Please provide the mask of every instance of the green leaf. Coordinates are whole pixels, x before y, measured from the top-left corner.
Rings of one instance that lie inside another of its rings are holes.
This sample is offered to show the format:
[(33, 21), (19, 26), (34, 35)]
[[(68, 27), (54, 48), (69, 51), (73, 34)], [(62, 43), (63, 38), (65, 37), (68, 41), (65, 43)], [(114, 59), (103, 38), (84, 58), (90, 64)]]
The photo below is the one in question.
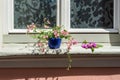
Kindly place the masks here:
[(103, 45), (97, 44), (97, 48), (102, 47), (103, 47)]
[(92, 54), (94, 52), (94, 48), (91, 48)]
[(89, 43), (85, 40), (82, 42), (85, 44)]

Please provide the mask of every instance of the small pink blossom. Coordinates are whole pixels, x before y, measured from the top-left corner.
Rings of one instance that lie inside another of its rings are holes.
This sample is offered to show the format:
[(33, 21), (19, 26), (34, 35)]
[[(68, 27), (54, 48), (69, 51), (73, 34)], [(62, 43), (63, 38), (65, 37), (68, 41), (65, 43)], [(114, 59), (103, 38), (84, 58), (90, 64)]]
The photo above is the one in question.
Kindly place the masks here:
[(36, 44), (40, 47), (44, 45), (42, 42), (38, 42), (40, 43)]
[(78, 42), (74, 39), (73, 38), (69, 40), (67, 44), (68, 44), (68, 49), (71, 49), (71, 46), (74, 45), (78, 44)]
[(87, 46), (88, 48), (92, 48), (92, 44), (90, 43), (88, 43)]
[(95, 47), (96, 49), (97, 45), (95, 42), (90, 42), (90, 43), (94, 49)]
[(82, 46), (80, 47), (87, 49), (88, 49), (88, 48), (87, 44), (82, 44)]
[(74, 45), (78, 44), (78, 41), (74, 39), (72, 41), (73, 46)]
[(98, 45), (94, 42), (91, 42), (87, 43), (83, 43), (81, 46), (81, 47), (86, 49), (91, 48), (89, 49), (93, 48), (96, 48), (97, 46)]
[(72, 38), (72, 39), (68, 41), (68, 45), (69, 44), (75, 45), (78, 44), (78, 41)]
[(69, 33), (67, 31), (63, 30), (62, 32), (61, 30), (61, 34), (65, 36), (67, 36)]
[(34, 23), (30, 24), (32, 25), (27, 25), (27, 32), (29, 32), (35, 28), (36, 27)]
[(59, 37), (60, 36), (58, 32), (55, 30), (54, 29), (54, 34), (55, 38)]
[(48, 36), (43, 36), (44, 39), (48, 39)]
[(71, 48), (71, 46), (69, 44), (67, 48), (69, 51)]
[(41, 51), (44, 52), (45, 50), (46, 49), (42, 48)]

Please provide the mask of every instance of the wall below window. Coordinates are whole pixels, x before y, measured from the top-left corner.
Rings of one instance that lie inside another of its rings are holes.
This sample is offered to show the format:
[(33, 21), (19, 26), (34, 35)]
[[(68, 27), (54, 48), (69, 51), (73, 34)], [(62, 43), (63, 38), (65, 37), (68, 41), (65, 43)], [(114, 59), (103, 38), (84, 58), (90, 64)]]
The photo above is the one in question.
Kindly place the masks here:
[(9, 69), (11, 68), (7, 69), (4, 68), (0, 69), (0, 80), (120, 80), (120, 68), (73, 68), (69, 71), (68, 71), (64, 68), (58, 68), (54, 69), (56, 68), (52, 69), (48, 68), (44, 69), (38, 68), (16, 68), (12, 69), (14, 68)]
[[(69, 62), (68, 61), (67, 55), (53, 55), (55, 54), (51, 55), (50, 54), (48, 55), (43, 55), (39, 56), (41, 55), (35, 56), (31, 55), (30, 57), (30, 55), (22, 56), (8, 56), (0, 57), (0, 68), (67, 68)], [(114, 54), (84, 54), (76, 55), (78, 54), (72, 55), (72, 64), (71, 64), (73, 68), (76, 67), (120, 67), (120, 54), (116, 54), (112, 53)]]

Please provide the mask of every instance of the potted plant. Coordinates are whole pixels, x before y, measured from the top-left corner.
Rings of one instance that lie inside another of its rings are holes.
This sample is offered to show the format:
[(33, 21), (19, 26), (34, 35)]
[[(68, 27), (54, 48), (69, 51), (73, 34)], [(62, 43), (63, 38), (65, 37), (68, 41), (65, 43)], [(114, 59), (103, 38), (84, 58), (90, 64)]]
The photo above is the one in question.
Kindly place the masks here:
[[(54, 26), (52, 29), (48, 30), (46, 30), (50, 27), (49, 26), (45, 24), (44, 27), (45, 29), (46, 27), (45, 31), (43, 28), (42, 30), (39, 28), (37, 28), (37, 25), (33, 23), (32, 24), (27, 26), (27, 33), (31, 34), (31, 33), (33, 34), (33, 38), (37, 39), (37, 43), (33, 46), (37, 46), (38, 49), (39, 47), (39, 51), (44, 53), (45, 52), (46, 52), (48, 48), (51, 49), (59, 49), (61, 45), (62, 39), (67, 39), (67, 43), (66, 41), (67, 47), (67, 51), (66, 49), (67, 53), (69, 62), (68, 67), (68, 69), (72, 67), (71, 66), (72, 60), (70, 55), (69, 52), (72, 46), (77, 44), (79, 42), (73, 38), (72, 37), (67, 30), (64, 29), (63, 26)], [(81, 47), (87, 49), (91, 49), (92, 52), (94, 52), (94, 49), (97, 48), (101, 47), (103, 46), (96, 44), (98, 43), (92, 42), (87, 42), (86, 40), (82, 43)]]
[[(70, 48), (71, 50), (72, 45), (76, 45), (78, 43), (77, 40), (73, 39), (72, 37), (67, 30), (64, 29), (63, 26), (54, 26), (52, 29), (46, 30), (50, 27), (46, 25), (44, 25), (44, 28), (47, 28), (45, 30), (43, 29), (37, 28), (37, 25), (33, 23), (32, 24), (27, 26), (27, 33), (30, 34), (32, 33), (33, 34), (33, 38), (37, 39), (37, 43), (34, 45), (38, 47), (36, 48), (39, 48), (39, 51), (45, 53), (48, 48), (51, 49), (59, 49), (61, 45), (62, 39), (65, 39), (69, 41), (65, 43), (67, 44), (67, 49), (68, 50), (66, 50), (68, 54), (69, 62), (70, 63), (72, 62), (69, 52)], [(69, 66), (70, 69), (70, 64)]]
[[(45, 29), (47, 30), (42, 30), (38, 28), (37, 28), (36, 24), (32, 23), (32, 24), (27, 26), (28, 30), (27, 28), (27, 33), (33, 33), (33, 38), (37, 39), (38, 40), (37, 44), (39, 47), (43, 47), (46, 45), (43, 45), (47, 43), (49, 48), (52, 49), (56, 49), (60, 48), (61, 43), (62, 39), (67, 39), (68, 40), (67, 45), (68, 45), (68, 49), (70, 49), (72, 45), (78, 44), (76, 43), (78, 42), (74, 39), (72, 37), (67, 30), (63, 29), (63, 26), (55, 26), (51, 29), (49, 30)], [(49, 28), (47, 27), (45, 26), (45, 28)]]

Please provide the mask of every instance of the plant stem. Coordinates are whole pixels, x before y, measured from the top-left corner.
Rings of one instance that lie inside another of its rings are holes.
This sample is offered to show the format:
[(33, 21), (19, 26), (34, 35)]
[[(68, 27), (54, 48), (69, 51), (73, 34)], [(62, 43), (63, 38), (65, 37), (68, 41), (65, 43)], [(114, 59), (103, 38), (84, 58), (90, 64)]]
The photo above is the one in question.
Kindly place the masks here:
[(68, 65), (67, 70), (70, 70), (72, 62), (71, 54), (69, 53), (69, 49), (67, 52), (68, 60)]

